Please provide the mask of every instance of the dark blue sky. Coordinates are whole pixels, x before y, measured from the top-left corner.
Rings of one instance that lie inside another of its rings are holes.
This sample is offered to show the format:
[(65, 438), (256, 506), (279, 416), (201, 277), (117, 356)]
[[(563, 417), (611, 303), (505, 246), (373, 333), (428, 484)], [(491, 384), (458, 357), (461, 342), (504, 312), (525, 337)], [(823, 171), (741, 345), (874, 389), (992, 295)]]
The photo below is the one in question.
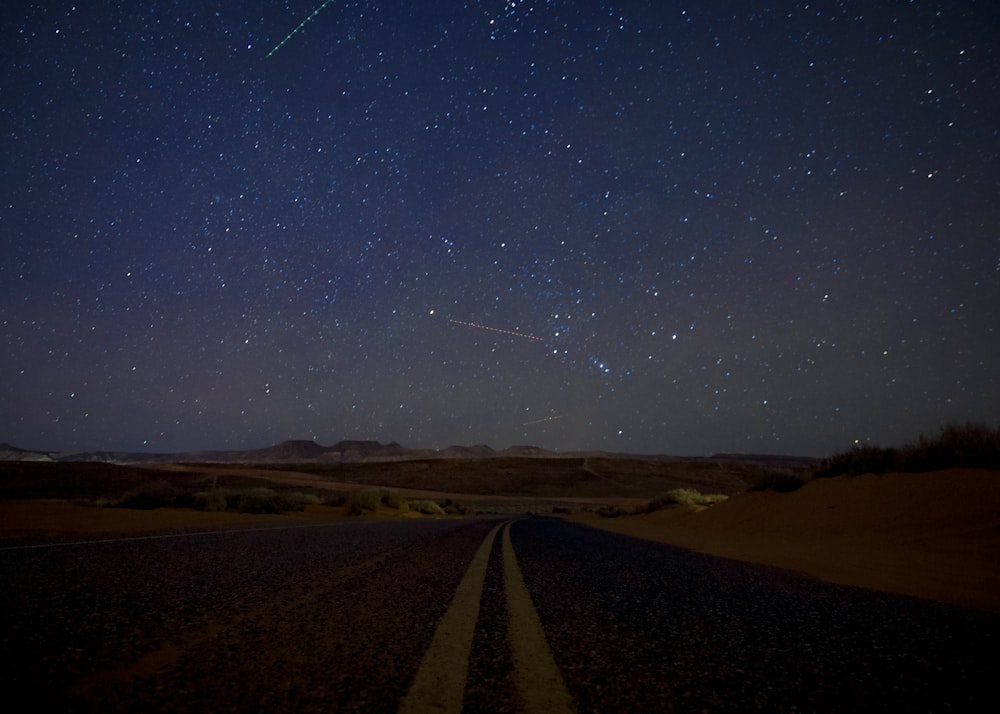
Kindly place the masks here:
[(966, 418), (998, 425), (1000, 334), (1000, 7), (994, 2), (465, 2), (455, 0), (330, 2), (289, 37), (321, 2), (6, 2), (0, 12), (0, 189), (0, 439), (26, 448), (172, 450), (257, 447), (289, 438), (367, 438), (425, 447), (480, 443), (689, 454), (729, 451), (824, 455), (860, 440), (892, 445)]

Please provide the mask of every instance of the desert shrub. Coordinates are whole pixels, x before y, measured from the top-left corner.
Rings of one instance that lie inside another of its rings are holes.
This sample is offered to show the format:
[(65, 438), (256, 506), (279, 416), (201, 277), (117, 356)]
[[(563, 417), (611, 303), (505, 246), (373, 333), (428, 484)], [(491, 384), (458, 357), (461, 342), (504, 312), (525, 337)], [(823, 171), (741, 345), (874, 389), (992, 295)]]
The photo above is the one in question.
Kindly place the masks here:
[(696, 500), (701, 494), (696, 489), (682, 488), (677, 488), (658, 495), (649, 501), (647, 505), (647, 511), (652, 512), (669, 505), (684, 505), (691, 506), (696, 505)]
[(121, 500), (107, 497), (97, 497), (95, 498), (75, 498), (71, 500), (71, 504), (79, 506), (100, 508), (111, 507), (116, 507)]
[(794, 491), (804, 486), (807, 480), (804, 476), (787, 471), (777, 470), (766, 470), (756, 474), (748, 490), (753, 491), (773, 491), (785, 493)]
[(599, 516), (607, 518), (616, 518), (626, 514), (624, 510), (618, 506), (614, 505), (605, 505), (598, 508), (597, 513)]
[(571, 508), (567, 507), (555, 506), (551, 509), (553, 514), (571, 514), (572, 512)]
[(181, 490), (175, 497), (171, 505), (173, 508), (195, 508), (195, 493), (185, 490)]
[(388, 490), (383, 490), (381, 500), (383, 504), (390, 508), (393, 508), (404, 512), (409, 509), (407, 500), (396, 491)]
[(376, 511), (382, 500), (382, 492), (379, 490), (352, 491), (347, 499), (347, 510), (350, 515), (362, 515), (364, 511)]
[(900, 466), (903, 471), (926, 471), (943, 469), (952, 467), (991, 468), (1000, 467), (1000, 429), (992, 429), (982, 424), (968, 422), (964, 424), (952, 423), (944, 426), (936, 437), (921, 435), (916, 442), (907, 443), (900, 450)]
[(670, 505), (701, 506), (708, 506), (726, 500), (727, 496), (723, 494), (703, 494), (695, 489), (685, 488), (677, 488), (658, 495), (649, 501), (645, 509), (648, 514)]
[(343, 493), (336, 492), (325, 495), (320, 501), (322, 505), (333, 506), (344, 506), (348, 500), (348, 496)]
[(320, 503), (320, 498), (312, 494), (290, 491), (278, 492), (276, 496), (277, 506), (280, 512), (287, 512), (300, 511), (304, 510), (307, 505), (315, 505)]
[(346, 499), (349, 515), (360, 515), (365, 511), (376, 511), (380, 505), (406, 512), (411, 508), (408, 500), (397, 492), (390, 489), (370, 489), (351, 492)]
[(452, 499), (448, 498), (443, 503), (439, 504), (442, 508), (445, 514), (450, 515), (467, 515), (473, 512), (473, 509), (468, 506), (468, 505), (453, 501)]
[(227, 501), (225, 493), (217, 488), (210, 491), (201, 492), (194, 494), (194, 507), (200, 510), (212, 512), (218, 512), (225, 511), (227, 507)]
[(280, 512), (279, 499), (275, 491), (269, 488), (260, 487), (239, 491), (236, 495), (234, 507), (239, 512), (257, 514), (272, 514)]
[(427, 515), (443, 515), (445, 512), (439, 504), (431, 500), (414, 500), (409, 502), (409, 509), (416, 512)]
[(697, 505), (710, 506), (728, 500), (729, 496), (725, 494), (719, 494), (703, 494), (701, 500)]
[(292, 511), (301, 511), (308, 505), (317, 504), (322, 501), (313, 494), (288, 491), (275, 491), (269, 488), (259, 487), (258, 488), (229, 490), (215, 489), (194, 494), (192, 500), (192, 506), (201, 510), (214, 512), (233, 510), (241, 513), (260, 514), (274, 514)]
[(882, 448), (872, 445), (861, 445), (839, 452), (824, 460), (813, 474), (818, 478), (842, 475), (858, 475), (868, 473), (883, 473), (891, 471), (918, 472), (960, 467), (973, 468), (1000, 468), (1000, 429), (994, 429), (978, 423), (968, 422), (964, 424), (952, 423), (944, 426), (937, 435), (931, 436), (922, 435), (915, 441), (898, 448)]
[(886, 449), (873, 445), (856, 445), (845, 451), (838, 452), (823, 461), (813, 475), (817, 478), (826, 478), (841, 475), (850, 475), (854, 476), (866, 473), (883, 473), (889, 471), (896, 470), (898, 462), (897, 454), (895, 449)]
[(180, 492), (167, 480), (158, 480), (143, 484), (127, 492), (114, 504), (119, 507), (148, 510), (164, 507), (173, 506)]

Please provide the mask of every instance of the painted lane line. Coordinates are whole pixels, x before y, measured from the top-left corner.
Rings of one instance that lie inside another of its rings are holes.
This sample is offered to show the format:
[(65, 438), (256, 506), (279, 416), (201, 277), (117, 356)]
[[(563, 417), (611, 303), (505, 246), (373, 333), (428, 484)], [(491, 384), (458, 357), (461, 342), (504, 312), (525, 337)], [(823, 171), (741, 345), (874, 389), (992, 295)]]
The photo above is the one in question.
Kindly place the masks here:
[(575, 712), (575, 708), (546, 639), (540, 620), (522, 576), (510, 538), (510, 522), (504, 526), (502, 541), (503, 569), (509, 621), (509, 645), (513, 655), (515, 667), (515, 677), (524, 711), (530, 713), (536, 712), (550, 714)]
[(486, 570), (496, 534), (504, 524), (500, 523), (492, 529), (481, 544), (456, 590), (451, 604), (439, 624), (407, 694), (401, 702), (398, 711), (402, 714), (430, 712), (461, 712), (474, 633), (478, 617)]

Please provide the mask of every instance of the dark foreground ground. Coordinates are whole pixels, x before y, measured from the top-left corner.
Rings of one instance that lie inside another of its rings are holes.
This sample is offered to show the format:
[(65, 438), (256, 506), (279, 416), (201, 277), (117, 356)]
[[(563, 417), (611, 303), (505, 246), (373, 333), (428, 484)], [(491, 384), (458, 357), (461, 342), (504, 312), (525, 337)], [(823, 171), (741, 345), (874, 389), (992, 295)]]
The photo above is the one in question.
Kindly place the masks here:
[(994, 698), (991, 681), (999, 669), (1000, 617), (920, 600), (810, 580), (785, 571), (707, 556), (627, 538), (608, 538), (601, 532), (541, 518), (519, 524), (513, 541), (557, 660), (581, 711), (908, 711), (983, 711)]
[[(8, 700), (29, 702), (25, 709), (63, 711), (396, 711), (473, 555), (497, 519), (353, 522), (284, 529), (250, 530), (0, 550), (1, 684)], [(987, 688), (997, 672), (1000, 617), (924, 601), (807, 580), (784, 572), (705, 556), (545, 518), (515, 521), (510, 533), (518, 561), (566, 687), (579, 711), (982, 711), (993, 701)], [(464, 701), (465, 711), (518, 711), (498, 539), (487, 569)]]

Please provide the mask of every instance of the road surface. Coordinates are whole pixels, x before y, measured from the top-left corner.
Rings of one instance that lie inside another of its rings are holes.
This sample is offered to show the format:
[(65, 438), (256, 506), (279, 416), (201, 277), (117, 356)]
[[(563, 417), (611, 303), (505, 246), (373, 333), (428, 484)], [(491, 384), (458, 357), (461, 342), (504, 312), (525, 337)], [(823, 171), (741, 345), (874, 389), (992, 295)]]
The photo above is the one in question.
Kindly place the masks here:
[(9, 702), (27, 701), (22, 710), (88, 711), (465, 712), (773, 711), (972, 711), (988, 709), (988, 686), (999, 670), (1000, 617), (926, 602), (813, 581), (784, 572), (705, 556), (545, 518), (485, 519), (350, 521), (318, 526), (230, 531), (0, 549), (1, 683)]

